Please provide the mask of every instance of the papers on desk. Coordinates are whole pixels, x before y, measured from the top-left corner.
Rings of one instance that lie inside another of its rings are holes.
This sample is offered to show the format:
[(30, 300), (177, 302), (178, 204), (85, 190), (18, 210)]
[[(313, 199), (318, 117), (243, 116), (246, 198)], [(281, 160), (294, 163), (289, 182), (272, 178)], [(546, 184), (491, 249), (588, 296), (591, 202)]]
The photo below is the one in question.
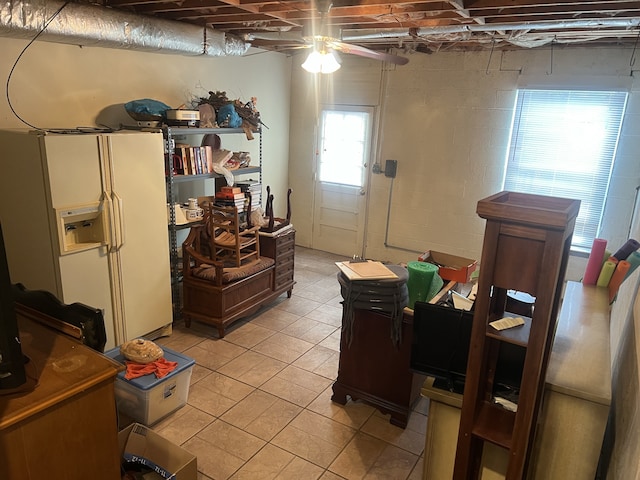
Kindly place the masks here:
[(349, 280), (369, 280), (392, 279), (398, 278), (399, 277), (383, 264), (377, 261), (367, 260), (368, 261), (348, 262), (350, 261), (340, 262), (335, 262), (336, 265)]

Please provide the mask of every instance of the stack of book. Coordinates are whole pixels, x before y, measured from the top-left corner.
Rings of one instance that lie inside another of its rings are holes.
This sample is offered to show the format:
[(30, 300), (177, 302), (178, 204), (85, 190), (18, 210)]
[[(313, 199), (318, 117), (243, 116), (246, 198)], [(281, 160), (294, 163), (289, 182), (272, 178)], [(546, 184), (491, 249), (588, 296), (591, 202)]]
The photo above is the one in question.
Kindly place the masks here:
[(239, 214), (245, 211), (245, 195), (242, 191), (240, 187), (223, 186), (220, 191), (216, 192), (215, 196), (216, 200), (215, 203), (219, 205), (230, 206), (235, 206)]
[(241, 191), (245, 193), (249, 193), (251, 197), (251, 203), (250, 210), (253, 211), (261, 205), (261, 199), (262, 187), (260, 182), (255, 180), (249, 180), (241, 182), (237, 182), (235, 186), (239, 187)]
[(172, 161), (173, 165), (173, 175), (197, 175), (215, 173), (214, 166), (225, 166), (234, 153), (228, 150), (213, 150), (211, 146), (191, 146), (183, 144), (176, 144)]

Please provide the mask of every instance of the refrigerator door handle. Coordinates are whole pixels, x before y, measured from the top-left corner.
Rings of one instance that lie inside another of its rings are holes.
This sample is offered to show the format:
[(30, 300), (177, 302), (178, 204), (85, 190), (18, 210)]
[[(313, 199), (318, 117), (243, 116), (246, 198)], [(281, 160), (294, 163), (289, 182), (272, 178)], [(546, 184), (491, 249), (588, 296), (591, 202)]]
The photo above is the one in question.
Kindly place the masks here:
[(125, 242), (124, 234), (123, 209), (123, 201), (116, 191), (112, 192), (114, 211), (115, 237), (116, 235), (115, 250), (117, 251), (121, 249)]
[(103, 204), (104, 214), (108, 220), (108, 228), (106, 226), (107, 222), (104, 222), (105, 230), (105, 234), (104, 236), (107, 249), (109, 252), (114, 245), (114, 239), (113, 237), (115, 229), (113, 213), (113, 206), (112, 201), (110, 197), (106, 191), (103, 191), (103, 197), (102, 202)]

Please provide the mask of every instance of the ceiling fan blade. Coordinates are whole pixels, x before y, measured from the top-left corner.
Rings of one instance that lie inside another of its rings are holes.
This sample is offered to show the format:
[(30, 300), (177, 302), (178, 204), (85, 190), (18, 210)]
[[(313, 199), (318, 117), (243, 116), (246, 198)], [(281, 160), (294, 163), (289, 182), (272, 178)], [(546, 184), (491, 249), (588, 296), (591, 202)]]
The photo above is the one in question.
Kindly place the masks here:
[(408, 63), (410, 59), (396, 55), (372, 50), (359, 46), (336, 41), (328, 41), (327, 45), (334, 49), (344, 53), (352, 54), (377, 60), (384, 61), (398, 65), (404, 65)]

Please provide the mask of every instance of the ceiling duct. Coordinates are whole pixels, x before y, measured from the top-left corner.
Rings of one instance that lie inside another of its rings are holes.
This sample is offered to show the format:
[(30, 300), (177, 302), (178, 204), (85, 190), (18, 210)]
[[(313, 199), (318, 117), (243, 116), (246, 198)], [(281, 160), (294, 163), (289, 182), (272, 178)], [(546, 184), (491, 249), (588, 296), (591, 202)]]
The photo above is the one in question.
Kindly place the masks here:
[[(612, 18), (610, 19), (560, 21), (530, 22), (491, 24), (466, 24), (432, 27), (424, 27), (415, 29), (415, 35), (425, 37), (467, 32), (488, 32), (527, 31), (550, 31), (558, 29), (563, 29), (567, 30), (578, 29), (596, 30), (608, 28), (621, 28), (629, 30), (629, 35), (634, 37), (638, 35), (637, 31), (631, 30), (640, 26), (640, 18)], [(411, 35), (407, 29), (389, 29), (387, 30), (353, 30), (351, 34), (346, 29), (343, 33), (343, 40), (353, 41), (370, 40), (382, 38), (406, 38)]]
[[(345, 42), (372, 43), (396, 38), (399, 44), (407, 40), (413, 40), (417, 38), (434, 41), (455, 39), (464, 40), (473, 34), (489, 34), (504, 37), (508, 42), (517, 43), (516, 37), (520, 37), (521, 46), (533, 47), (553, 41), (569, 43), (573, 40), (593, 39), (610, 36), (631, 38), (638, 37), (637, 29), (640, 25), (640, 18), (606, 18), (608, 19), (587, 20), (581, 19), (538, 22), (524, 22), (485, 24), (474, 24), (476, 23), (409, 29), (405, 28), (385, 29), (343, 29), (340, 39)], [(294, 42), (303, 40), (300, 34), (296, 32), (256, 32), (247, 36), (247, 40), (257, 39), (266, 40), (288, 40)], [(523, 37), (530, 32), (540, 32), (536, 35), (532, 35), (532, 40), (528, 42)], [(559, 30), (567, 30), (562, 33), (555, 33)]]
[(6, 37), (32, 39), (44, 28), (47, 21), (64, 5), (59, 14), (53, 19), (39, 39), (45, 41), (85, 46), (93, 46), (172, 54), (199, 56), (239, 56), (245, 53), (251, 45), (238, 38), (210, 28), (148, 17), (92, 5), (45, 0), (19, 1), (0, 1), (0, 37)]

